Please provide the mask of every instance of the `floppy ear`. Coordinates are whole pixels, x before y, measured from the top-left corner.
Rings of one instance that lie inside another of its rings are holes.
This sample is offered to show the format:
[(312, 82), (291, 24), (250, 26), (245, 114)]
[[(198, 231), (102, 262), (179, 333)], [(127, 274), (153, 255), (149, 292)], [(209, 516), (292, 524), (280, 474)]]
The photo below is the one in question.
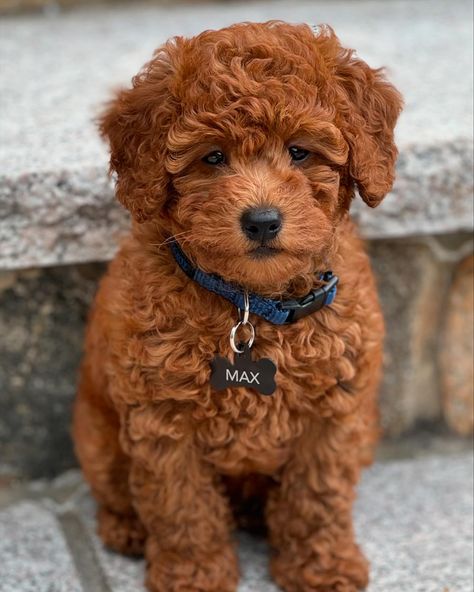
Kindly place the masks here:
[(164, 164), (166, 153), (166, 138), (175, 108), (169, 90), (169, 84), (173, 74), (170, 51), (176, 50), (176, 45), (168, 44), (157, 50), (153, 58), (133, 80), (132, 88), (120, 91), (99, 120), (99, 128), (102, 136), (107, 139), (110, 145), (110, 173), (117, 173), (116, 188), (116, 197), (129, 210), (136, 221), (143, 222), (158, 212), (163, 206), (168, 195), (169, 177)]
[(343, 132), (350, 147), (350, 174), (355, 183), (362, 198), (371, 207), (376, 207), (391, 189), (394, 181), (396, 160), (398, 152), (394, 142), (394, 128), (403, 105), (402, 97), (396, 89), (386, 80), (382, 69), (372, 69), (363, 61), (353, 57), (353, 52), (341, 48), (336, 65), (336, 78), (343, 96), (343, 115), (346, 125)]

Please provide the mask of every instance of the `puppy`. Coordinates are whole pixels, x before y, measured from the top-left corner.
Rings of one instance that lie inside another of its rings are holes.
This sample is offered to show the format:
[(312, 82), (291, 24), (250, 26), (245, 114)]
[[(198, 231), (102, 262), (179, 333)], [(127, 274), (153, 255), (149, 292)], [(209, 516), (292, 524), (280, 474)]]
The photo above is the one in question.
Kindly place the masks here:
[(371, 207), (377, 206), (392, 187), (397, 152), (392, 134), (403, 101), (380, 70), (374, 70), (341, 46), (331, 28), (270, 22), (262, 24), (241, 24), (167, 42), (133, 80), (132, 88), (120, 92), (101, 119), (101, 133), (109, 140), (117, 198), (132, 214), (133, 227), (101, 284), (90, 316), (73, 428), (77, 455), (98, 504), (98, 529), (104, 544), (122, 553), (147, 555), (147, 587), (154, 592), (236, 592), (238, 568), (232, 530), (236, 523), (267, 530), (272, 551), (271, 574), (285, 592), (353, 592), (368, 585), (368, 564), (353, 537), (352, 504), (361, 466), (369, 462), (378, 434), (376, 393), (381, 364), (383, 323), (369, 261), (348, 213), (355, 191)]

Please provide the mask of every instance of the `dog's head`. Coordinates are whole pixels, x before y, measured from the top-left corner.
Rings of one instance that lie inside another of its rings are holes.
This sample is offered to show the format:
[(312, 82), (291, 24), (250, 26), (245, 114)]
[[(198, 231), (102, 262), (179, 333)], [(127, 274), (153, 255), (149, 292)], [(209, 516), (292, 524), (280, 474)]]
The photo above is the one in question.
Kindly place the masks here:
[(135, 220), (156, 229), (156, 241), (175, 235), (191, 259), (200, 267), (255, 290), (282, 290), (293, 277), (323, 268), (333, 247), (337, 225), (349, 207), (355, 187), (368, 206), (376, 207), (392, 187), (397, 153), (392, 134), (402, 103), (400, 95), (384, 78), (381, 71), (372, 69), (341, 46), (331, 28), (323, 27), (316, 32), (306, 25), (294, 26), (279, 22), (260, 24), (240, 24), (218, 31), (209, 31), (191, 39), (175, 38), (157, 50), (153, 58), (133, 80), (133, 88), (121, 91), (101, 120), (101, 129), (111, 145), (111, 169), (117, 173), (117, 197), (131, 212)]

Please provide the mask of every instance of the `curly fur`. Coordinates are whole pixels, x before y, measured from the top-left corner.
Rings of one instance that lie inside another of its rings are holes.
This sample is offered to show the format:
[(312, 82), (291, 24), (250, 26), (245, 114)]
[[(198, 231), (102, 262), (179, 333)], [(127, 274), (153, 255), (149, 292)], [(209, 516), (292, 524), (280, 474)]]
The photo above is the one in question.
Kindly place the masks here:
[[(163, 45), (133, 81), (132, 88), (120, 92), (101, 119), (101, 129), (111, 146), (111, 168), (117, 175), (116, 195), (134, 217), (133, 229), (102, 281), (89, 321), (81, 381), (74, 414), (74, 435), (78, 457), (98, 503), (99, 533), (107, 546), (130, 555), (145, 551), (148, 562), (147, 587), (154, 592), (236, 592), (238, 568), (231, 532), (235, 522), (257, 529), (265, 523), (273, 550), (271, 569), (276, 582), (287, 592), (353, 592), (368, 584), (368, 565), (354, 539), (351, 510), (360, 469), (370, 458), (378, 433), (376, 393), (381, 363), (383, 324), (369, 262), (347, 212), (356, 189), (369, 206), (375, 207), (392, 187), (396, 154), (392, 131), (401, 108), (401, 98), (379, 70), (373, 70), (343, 47), (329, 26), (314, 33), (308, 26), (271, 22), (263, 24), (240, 24), (218, 31), (207, 31), (192, 39), (176, 38)], [(276, 326), (252, 317), (257, 331), (254, 357), (270, 357), (278, 366), (276, 394), (268, 398), (243, 388), (214, 392), (209, 385), (210, 361), (216, 353), (229, 355), (228, 335), (237, 315), (230, 303), (190, 281), (176, 265), (166, 244), (175, 235), (195, 265), (262, 294), (287, 297), (305, 294), (315, 283), (316, 273), (330, 268), (342, 279), (335, 304), (289, 326)], [(238, 226), (242, 211), (261, 204), (281, 209), (284, 227), (273, 243), (282, 251), (269, 259), (249, 257), (249, 243)], [(228, 164), (216, 168), (203, 163), (202, 158), (217, 147), (228, 155)], [(299, 165), (291, 162), (288, 151), (290, 143), (310, 149), (311, 156)]]

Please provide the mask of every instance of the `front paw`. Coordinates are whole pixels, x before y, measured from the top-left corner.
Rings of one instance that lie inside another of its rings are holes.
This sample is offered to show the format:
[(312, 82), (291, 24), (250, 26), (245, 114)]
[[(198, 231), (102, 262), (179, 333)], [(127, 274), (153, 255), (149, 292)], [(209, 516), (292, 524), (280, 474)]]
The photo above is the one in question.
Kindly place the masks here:
[(195, 555), (185, 551), (159, 550), (155, 539), (149, 539), (147, 545), (147, 553), (148, 565), (146, 585), (150, 592), (236, 592), (239, 576), (238, 564), (236, 554), (232, 545), (228, 543), (221, 546), (218, 551), (208, 552), (204, 549), (197, 551)]
[(330, 551), (322, 550), (309, 556), (305, 559), (301, 560), (306, 554), (295, 551), (291, 553), (284, 552), (276, 556), (271, 563), (271, 571), (274, 579), (285, 592), (359, 592), (367, 587), (369, 579), (369, 564), (356, 544), (347, 549), (339, 551), (337, 556)]
[(126, 555), (135, 556), (143, 555), (147, 533), (144, 527), (136, 514), (120, 514), (113, 511), (104, 506), (100, 506), (97, 514), (98, 524), (97, 531), (105, 546), (112, 550)]

